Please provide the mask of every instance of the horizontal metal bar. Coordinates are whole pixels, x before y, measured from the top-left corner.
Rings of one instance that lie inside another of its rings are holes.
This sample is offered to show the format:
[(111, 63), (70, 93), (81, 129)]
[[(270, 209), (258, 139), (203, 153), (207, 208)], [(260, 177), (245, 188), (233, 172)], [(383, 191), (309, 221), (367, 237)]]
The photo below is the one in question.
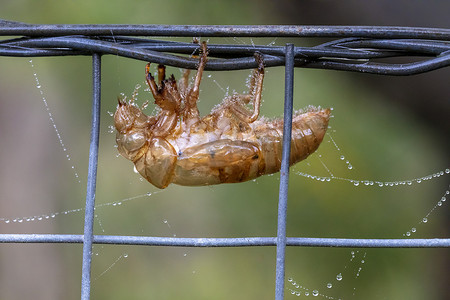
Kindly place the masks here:
[[(189, 69), (197, 69), (198, 60), (189, 57), (185, 57), (159, 52), (164, 49), (168, 51), (172, 50), (181, 51), (185, 53), (191, 53), (199, 46), (185, 43), (162, 42), (158, 45), (156, 41), (148, 40), (146, 45), (149, 49), (133, 45), (83, 37), (55, 37), (51, 38), (27, 39), (14, 39), (9, 42), (0, 42), (0, 55), (17, 56), (62, 55), (69, 55), (78, 50), (82, 56), (93, 52), (110, 54), (177, 67)], [(400, 52), (389, 52), (382, 50), (367, 50), (346, 48), (337, 43), (329, 43), (309, 48), (295, 47), (295, 66), (300, 67), (341, 70), (386, 75), (412, 75), (430, 71), (450, 65), (450, 55), (447, 49), (447, 44), (441, 42), (423, 41), (421, 44), (415, 44), (414, 52), (408, 55), (419, 55), (418, 51), (427, 45), (431, 47), (434, 54), (440, 54), (439, 56), (427, 58), (422, 61), (405, 64), (383, 63), (376, 63), (366, 60), (370, 58), (396, 56), (400, 55)], [(263, 53), (266, 67), (279, 66), (284, 65), (284, 54), (280, 53), (281, 48), (265, 46), (246, 47), (229, 45), (209, 45), (211, 53), (223, 54), (229, 51), (228, 56), (234, 55), (239, 58), (217, 59), (210, 59), (206, 65), (205, 70), (227, 70), (246, 69), (258, 67), (252, 54), (256, 51)], [(388, 48), (393, 47), (397, 50), (401, 50), (400, 41), (382, 41), (381, 45)], [(408, 56), (407, 50), (411, 48), (415, 41), (403, 40), (405, 44), (405, 51), (402, 56)], [(423, 55), (430, 53), (428, 49), (423, 49)], [(34, 49), (28, 47), (50, 48), (52, 49)], [(342, 45), (353, 43), (343, 40)], [(51, 52), (46, 54), (42, 52), (47, 50)], [(243, 55), (251, 55), (246, 57), (238, 57)], [(436, 52), (439, 48), (443, 52)]]
[(397, 64), (368, 63), (361, 62), (355, 63), (353, 62), (343, 63), (335, 61), (318, 61), (307, 62), (296, 59), (296, 66), (301, 66), (307, 68), (328, 69), (366, 73), (382, 75), (394, 75), (398, 76), (415, 75), (450, 66), (450, 54), (418, 62), (411, 63)]
[[(199, 247), (240, 247), (263, 246), (276, 246), (276, 237), (255, 237), (233, 238), (185, 238), (163, 237), (129, 236), (94, 235), (93, 240), (94, 244), (142, 245), (151, 246)], [(450, 239), (354, 239), (332, 238), (313, 238), (287, 237), (287, 246), (322, 247), (366, 248), (446, 248), (450, 247)], [(55, 234), (0, 234), (0, 243), (83, 243), (83, 235)]]
[(435, 39), (450, 39), (450, 29), (385, 26), (315, 26), (293, 25), (193, 25), (132, 25), (110, 24), (96, 24), (92, 25), (80, 24), (29, 24), (7, 21), (0, 22), (0, 35), (50, 36), (73, 35), (117, 35), (150, 36), (211, 37), (353, 37), (382, 38), (428, 38), (431, 36)]
[[(26, 38), (6, 40), (0, 42), (0, 55), (20, 56), (31, 55), (32, 51), (41, 50), (35, 54), (43, 55), (47, 51), (56, 55), (67, 55), (67, 52), (77, 53), (72, 49), (87, 49), (85, 50), (78, 50), (80, 55), (92, 55), (87, 50), (106, 53), (115, 54), (115, 45), (122, 45), (132, 46), (137, 49), (143, 49), (161, 52), (191, 54), (200, 48), (197, 44), (180, 42), (160, 41), (140, 38), (114, 37), (101, 37), (101, 39), (95, 38), (66, 36), (65, 37)], [(381, 51), (374, 48), (365, 50), (361, 48), (362, 44), (355, 41), (354, 44), (359, 47), (356, 51), (348, 46), (340, 45), (339, 40), (331, 46), (320, 45), (312, 47), (294, 47), (295, 57), (311, 58), (330, 57), (357, 59), (364, 59), (384, 57), (401, 56), (409, 55), (407, 51)], [(270, 55), (284, 56), (284, 47), (280, 46), (250, 45), (236, 45), (208, 44), (208, 53), (209, 57), (251, 56), (256, 51)], [(450, 45), (443, 44), (439, 41), (434, 41), (426, 46), (437, 50), (431, 51), (424, 47), (422, 51), (428, 54), (437, 55), (445, 51), (450, 50)], [(399, 50), (407, 50), (406, 45), (410, 48), (412, 43), (416, 40), (403, 40), (394, 44), (392, 40), (376, 40), (384, 43), (385, 48), (390, 49), (389, 44), (391, 43), (396, 46)], [(402, 44), (405, 44), (405, 49), (400, 48)], [(348, 42), (344, 45), (354, 45)]]

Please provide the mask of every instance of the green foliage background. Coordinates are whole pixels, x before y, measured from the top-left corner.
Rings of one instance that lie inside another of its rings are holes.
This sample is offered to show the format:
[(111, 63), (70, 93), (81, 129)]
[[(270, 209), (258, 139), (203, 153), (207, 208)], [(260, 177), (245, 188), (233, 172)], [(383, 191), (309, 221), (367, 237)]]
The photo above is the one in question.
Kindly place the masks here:
[[(416, 238), (448, 237), (445, 225), (446, 203), (431, 215), (427, 224), (417, 225), (448, 189), (448, 176), (410, 186), (382, 187), (360, 185), (356, 187), (345, 181), (319, 182), (296, 175), (298, 171), (321, 176), (329, 176), (322, 164), (321, 159), (335, 176), (363, 180), (395, 181), (420, 177), (446, 168), (443, 139), (389, 99), (382, 99), (378, 91), (366, 87), (362, 79), (372, 76), (332, 71), (297, 69), (295, 75), (295, 108), (299, 109), (311, 104), (335, 108), (330, 133), (342, 151), (336, 150), (328, 136), (318, 153), (294, 167), (291, 173), (288, 218), (288, 236), (365, 238), (400, 238), (413, 227), (417, 227)], [(0, 57), (1, 186), (0, 217), (9, 218), (47, 214), (81, 208), (84, 204), (88, 151), (91, 92), (91, 57), (33, 58), (33, 68), (27, 58)], [(109, 129), (119, 93), (131, 94), (136, 84), (143, 84), (144, 63), (114, 56), (104, 56), (102, 60), (102, 122), (96, 203), (103, 206), (96, 208), (95, 234), (194, 237), (231, 237), (276, 236), (276, 227), (279, 175), (267, 176), (247, 183), (209, 187), (188, 187), (170, 186), (161, 193), (133, 172), (131, 163), (116, 155), (114, 136)], [(94, 245), (92, 299), (274, 299), (275, 248), (222, 248), (208, 249)], [(351, 249), (315, 248), (288, 248), (286, 276), (307, 288), (338, 299), (443, 299), (442, 281), (446, 281), (445, 264), (449, 251), (435, 249), (354, 249), (356, 257), (351, 259)], [(55, 1), (3, 0), (0, 18), (30, 23), (206, 24), (283, 24), (283, 19), (272, 12), (265, 1)], [(5, 245), (0, 245), (0, 299), (78, 299), (80, 294), (81, 245)], [(204, 114), (221, 101), (225, 93), (220, 87), (243, 92), (249, 71), (207, 72), (202, 83), (200, 109)], [(84, 210), (57, 217), (51, 221), (0, 224), (1, 233), (82, 233)], [(269, 117), (282, 116), (284, 68), (267, 69), (264, 88), (262, 113)], [(68, 161), (51, 125), (33, 76), (36, 72), (58, 129), (70, 154)], [(285, 44), (285, 39), (237, 39), (209, 39), (209, 42), (238, 43)], [(152, 98), (140, 88), (139, 103)], [(290, 292), (294, 287), (287, 281), (286, 299), (294, 299)], [(343, 154), (354, 167), (351, 171), (340, 158)], [(385, 82), (395, 86), (399, 78), (387, 77)], [(288, 40), (300, 45), (309, 45), (304, 40)], [(73, 165), (80, 178), (81, 184), (74, 177)], [(181, 74), (178, 69), (170, 68), (177, 78)], [(345, 277), (341, 282), (335, 279), (339, 272)], [(121, 205), (105, 204), (120, 201)]]

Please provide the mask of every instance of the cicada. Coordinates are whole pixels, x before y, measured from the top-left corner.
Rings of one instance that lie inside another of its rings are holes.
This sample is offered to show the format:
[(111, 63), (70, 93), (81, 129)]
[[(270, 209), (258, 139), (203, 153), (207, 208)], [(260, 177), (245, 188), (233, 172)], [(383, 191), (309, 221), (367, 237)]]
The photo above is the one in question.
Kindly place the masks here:
[[(136, 169), (142, 176), (156, 187), (164, 189), (171, 183), (186, 186), (196, 186), (244, 182), (263, 175), (279, 172), (281, 165), (283, 130), (283, 119), (268, 120), (259, 116), (264, 74), (264, 62), (261, 54), (256, 53), (255, 57), (258, 67), (252, 71), (248, 94), (234, 94), (226, 98), (206, 116), (200, 117), (197, 105), (200, 84), (207, 59), (207, 44), (202, 42), (197, 72), (193, 84), (189, 84), (189, 70), (185, 70), (179, 84), (172, 75), (166, 79), (164, 66), (159, 64), (157, 83), (150, 72), (150, 62), (145, 69), (146, 81), (157, 105), (160, 109), (156, 115), (148, 116), (134, 103), (134, 96), (129, 102), (119, 97), (117, 109), (114, 116), (115, 127), (117, 131), (116, 140), (119, 153), (134, 163)], [(308, 107), (307, 109), (295, 112), (293, 116), (290, 166), (306, 158), (320, 146), (327, 129), (330, 116), (330, 109)]]

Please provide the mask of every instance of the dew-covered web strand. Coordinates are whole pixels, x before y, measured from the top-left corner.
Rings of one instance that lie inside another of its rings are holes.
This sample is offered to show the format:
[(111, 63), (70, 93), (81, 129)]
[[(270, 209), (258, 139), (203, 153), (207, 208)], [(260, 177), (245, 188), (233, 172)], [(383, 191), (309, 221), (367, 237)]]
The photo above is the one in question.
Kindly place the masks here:
[[(7, 224), (18, 223), (31, 222), (49, 220), (53, 219), (59, 216), (62, 216), (80, 212), (82, 212), (86, 209), (85, 208), (79, 208), (58, 212), (53, 212), (51, 213), (32, 216), (28, 216), (16, 217), (11, 218), (1, 217), (0, 220), (1, 221)], [(154, 192), (150, 192), (127, 198), (117, 201), (99, 204), (95, 205), (95, 210), (106, 207), (110, 207), (110, 206), (114, 207), (119, 206), (127, 202), (150, 197), (153, 195), (163, 192), (161, 191), (156, 191)], [(103, 227), (100, 220), (98, 220), (100, 227), (104, 233)]]
[[(307, 296), (320, 297), (326, 299), (330, 299), (341, 300), (346, 299), (342, 297), (332, 296), (327, 293), (333, 292), (333, 288), (337, 288), (347, 281), (346, 278), (356, 280), (360, 277), (367, 254), (367, 252), (363, 251), (356, 250), (352, 250), (350, 253), (350, 257), (348, 261), (344, 266), (340, 272), (334, 276), (334, 278), (324, 281), (326, 282), (322, 288), (312, 289), (301, 285), (292, 277), (288, 277), (287, 281), (288, 283), (287, 289), (290, 293), (290, 294), (298, 297), (303, 296)], [(352, 290), (352, 296), (356, 296), (356, 286)], [(356, 265), (352, 268), (349, 268), (351, 264)]]
[(94, 282), (98, 280), (101, 277), (111, 270), (117, 263), (123, 259), (129, 258), (127, 257), (130, 256), (126, 253), (123, 253), (111, 264), (103, 271), (91, 280)]
[[(430, 215), (438, 208), (442, 207), (446, 201), (450, 194), (450, 185), (449, 185), (446, 190), (442, 195), (442, 196), (431, 209), (417, 224), (416, 226), (412, 227), (406, 232), (402, 235), (407, 238), (409, 237), (416, 233), (417, 233), (418, 227), (419, 226), (423, 224), (428, 223)], [(449, 168), (445, 171), (449, 170), (449, 174), (450, 172)]]
[(47, 112), (49, 119), (50, 122), (55, 132), (58, 139), (59, 143), (65, 154), (66, 158), (69, 162), (71, 164), (71, 168), (74, 174), (75, 178), (78, 183), (82, 183), (77, 172), (74, 165), (73, 165), (71, 161), (71, 157), (66, 146), (63, 141), (62, 137), (57, 127), (54, 119), (43, 90), (36, 71), (35, 72), (35, 67), (32, 59), (29, 60), (32, 69), (34, 78), (36, 83), (36, 87), (38, 90), (40, 94), (43, 103)]

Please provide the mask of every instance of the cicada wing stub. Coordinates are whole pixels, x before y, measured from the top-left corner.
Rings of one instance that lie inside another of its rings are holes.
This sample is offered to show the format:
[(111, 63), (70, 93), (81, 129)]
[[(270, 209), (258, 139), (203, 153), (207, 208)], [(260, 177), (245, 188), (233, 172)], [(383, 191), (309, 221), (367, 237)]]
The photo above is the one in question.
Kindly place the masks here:
[(172, 181), (174, 174), (174, 170), (177, 157), (175, 149), (165, 139), (159, 138), (152, 138), (147, 151), (140, 159), (135, 162), (136, 169), (144, 178), (157, 187), (162, 189), (168, 186)]
[(191, 147), (184, 150), (178, 157), (174, 183), (182, 185), (208, 185), (222, 183), (233, 183), (246, 181), (255, 178), (261, 174), (261, 156), (259, 148), (253, 143), (244, 141), (235, 141), (228, 139), (223, 139)]

